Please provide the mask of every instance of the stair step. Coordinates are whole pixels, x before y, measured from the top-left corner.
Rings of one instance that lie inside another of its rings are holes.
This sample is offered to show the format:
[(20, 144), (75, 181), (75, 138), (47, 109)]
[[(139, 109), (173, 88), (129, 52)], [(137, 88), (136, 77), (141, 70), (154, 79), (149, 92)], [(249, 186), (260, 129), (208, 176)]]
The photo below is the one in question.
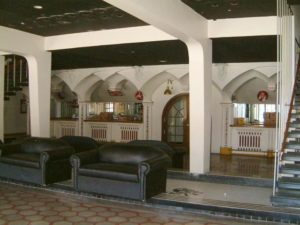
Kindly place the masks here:
[(13, 87), (12, 90), (17, 91), (21, 91), (22, 89), (22, 87), (16, 86), (17, 87)]
[(27, 82), (20, 82), (19, 85), (24, 86), (28, 86), (30, 84)]
[(300, 142), (298, 141), (290, 141), (286, 143), (285, 147), (289, 149), (299, 149), (300, 151)]
[(285, 161), (296, 161), (296, 162), (300, 161), (300, 152), (286, 152), (288, 153), (284, 153), (282, 159)]
[(5, 95), (10, 96), (15, 96), (16, 94), (16, 92), (12, 91), (8, 91), (10, 92), (5, 92)]
[(285, 207), (294, 207), (299, 208), (300, 206), (300, 199), (294, 196), (287, 196), (281, 195), (276, 193), (276, 195), (271, 197), (271, 199), (272, 205), (276, 206)]
[(282, 165), (280, 168), (280, 173), (287, 174), (300, 175), (300, 164), (284, 164), (286, 165)]
[(291, 116), (291, 118), (299, 118), (300, 120), (300, 113), (292, 113)]
[(294, 106), (293, 104), (293, 109), (296, 110), (300, 110), (300, 104), (295, 104)]
[[(296, 128), (300, 128), (300, 122), (296, 121), (292, 122), (290, 122), (289, 125), (289, 127)], [(299, 108), (300, 110), (300, 107)]]
[(291, 138), (300, 138), (300, 131), (291, 131), (288, 133), (288, 137)]
[(284, 189), (280, 189), (282, 190), (278, 190), (278, 193), (277, 191), (276, 196), (287, 197), (292, 198), (296, 198), (300, 200), (300, 192), (297, 190), (292, 190)]
[(281, 188), (286, 189), (292, 189), (296, 190), (294, 189), (300, 190), (300, 178), (288, 177), (283, 177), (278, 179), (278, 186), (281, 190)]

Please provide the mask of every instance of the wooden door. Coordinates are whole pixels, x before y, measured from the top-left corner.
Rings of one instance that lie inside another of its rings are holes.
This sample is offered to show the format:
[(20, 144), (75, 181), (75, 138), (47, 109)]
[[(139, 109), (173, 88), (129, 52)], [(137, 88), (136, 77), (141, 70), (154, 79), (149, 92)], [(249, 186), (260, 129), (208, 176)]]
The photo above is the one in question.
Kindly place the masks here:
[(169, 101), (165, 107), (163, 112), (162, 123), (162, 140), (167, 143), (175, 149), (176, 149), (177, 153), (181, 155), (183, 162), (183, 168), (188, 170), (189, 135), (189, 96), (190, 95), (186, 94), (176, 96)]

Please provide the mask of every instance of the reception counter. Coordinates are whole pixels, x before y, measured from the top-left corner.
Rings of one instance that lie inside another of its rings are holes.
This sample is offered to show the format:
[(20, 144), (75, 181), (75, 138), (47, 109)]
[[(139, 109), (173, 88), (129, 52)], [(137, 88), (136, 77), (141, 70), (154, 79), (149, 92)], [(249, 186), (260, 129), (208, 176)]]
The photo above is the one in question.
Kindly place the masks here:
[(98, 141), (103, 142), (128, 142), (132, 140), (140, 139), (144, 139), (144, 123), (138, 121), (134, 122), (124, 121), (125, 122), (117, 121), (113, 121), (109, 122), (90, 120), (85, 120), (80, 124), (77, 119), (55, 119), (57, 118), (51, 120), (51, 137), (71, 136), (81, 136), (79, 135), (90, 137)]

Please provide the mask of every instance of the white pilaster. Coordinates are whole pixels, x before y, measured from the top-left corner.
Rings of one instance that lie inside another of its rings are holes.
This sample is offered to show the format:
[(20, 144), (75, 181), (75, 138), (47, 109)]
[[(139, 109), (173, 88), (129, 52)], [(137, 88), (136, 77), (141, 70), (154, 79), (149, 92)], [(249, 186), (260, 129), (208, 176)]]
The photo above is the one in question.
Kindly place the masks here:
[(51, 69), (51, 53), (45, 52), (34, 56), (26, 57), (28, 62), (29, 72), (29, 85), (30, 107), (31, 135), (33, 136), (46, 137), (50, 137), (50, 103)]

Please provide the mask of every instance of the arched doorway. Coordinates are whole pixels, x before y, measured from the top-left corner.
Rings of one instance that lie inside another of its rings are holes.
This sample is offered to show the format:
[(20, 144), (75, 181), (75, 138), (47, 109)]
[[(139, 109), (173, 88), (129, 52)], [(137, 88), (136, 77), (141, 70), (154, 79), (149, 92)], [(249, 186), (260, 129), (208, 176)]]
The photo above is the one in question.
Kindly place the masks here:
[(185, 169), (189, 170), (189, 109), (189, 94), (182, 94), (174, 97), (167, 103), (164, 109), (162, 117), (162, 140), (167, 143), (175, 149), (176, 153), (175, 157), (176, 163), (176, 168)]

